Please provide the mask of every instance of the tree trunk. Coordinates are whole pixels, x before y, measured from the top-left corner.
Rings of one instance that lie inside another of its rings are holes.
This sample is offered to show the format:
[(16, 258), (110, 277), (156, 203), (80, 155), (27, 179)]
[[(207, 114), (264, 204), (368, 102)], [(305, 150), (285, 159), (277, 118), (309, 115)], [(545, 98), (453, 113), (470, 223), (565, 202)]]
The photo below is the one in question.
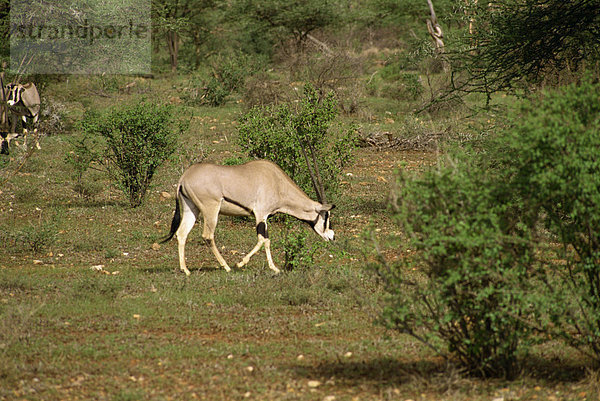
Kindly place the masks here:
[(306, 33), (306, 38), (313, 42), (316, 45), (324, 51), (327, 55), (328, 56), (332, 57), (334, 54), (330, 47), (325, 43), (319, 40), (309, 33)]
[[(431, 16), (427, 21), (427, 26), (429, 33), (434, 41), (436, 53), (441, 56), (444, 52), (443, 32), (441, 27), (438, 23), (433, 4), (431, 0), (427, 0), (429, 7)], [(448, 67), (445, 61), (442, 59), (442, 65), (445, 73), (448, 71)]]
[(171, 71), (174, 72), (177, 70), (178, 60), (179, 36), (177, 32), (173, 31), (167, 31), (167, 44), (170, 57)]
[[(475, 19), (476, 7), (479, 0), (465, 0), (466, 2), (465, 14), (468, 18), (469, 23), (468, 28), (469, 34), (471, 38), (471, 42), (472, 52), (475, 52), (476, 46), (477, 48), (477, 43), (474, 38), (475, 30)], [(471, 3), (475, 6), (469, 11)]]
[(5, 89), (4, 80), (4, 71), (6, 67), (6, 62), (2, 62), (2, 71), (0, 71), (0, 85), (1, 89), (0, 110), (0, 128), (2, 131), (9, 132), (9, 117), (10, 119), (8, 108)]

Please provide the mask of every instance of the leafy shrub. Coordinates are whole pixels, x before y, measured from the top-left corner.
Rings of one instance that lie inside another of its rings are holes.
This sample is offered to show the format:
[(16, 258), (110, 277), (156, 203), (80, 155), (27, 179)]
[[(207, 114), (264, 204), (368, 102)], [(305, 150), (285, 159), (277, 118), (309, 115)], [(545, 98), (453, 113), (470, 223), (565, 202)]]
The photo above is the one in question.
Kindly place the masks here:
[(206, 84), (203, 89), (202, 104), (207, 104), (214, 107), (217, 107), (225, 103), (226, 98), (231, 92), (220, 82), (215, 78), (211, 77)]
[(283, 221), (283, 234), (280, 239), (276, 240), (276, 248), (284, 250), (284, 259), (283, 268), (288, 271), (312, 265), (314, 261), (314, 256), (318, 248), (320, 243), (311, 244), (307, 244), (308, 235), (306, 229), (298, 226), (297, 222), (288, 216), (281, 216)]
[(450, 160), (447, 165), (430, 168), (422, 177), (416, 178), (404, 173), (399, 176), (393, 199), (395, 218), (408, 236), (408, 249), (416, 251), (416, 257), (404, 258), (397, 264), (389, 265), (382, 257), (375, 267), (386, 286), (390, 301), (383, 311), (382, 319), (385, 324), (413, 336), (441, 354), (453, 356), (470, 372), (486, 376), (514, 376), (518, 371), (517, 354), (519, 344), (528, 345), (528, 327), (520, 317), (528, 313), (527, 291), (529, 279), (528, 268), (532, 263), (529, 223), (523, 210), (511, 194), (510, 188), (502, 184), (494, 172), (490, 173), (463, 155)]
[(2, 230), (2, 234), (0, 234), (0, 240), (14, 252), (30, 252), (34, 254), (38, 254), (54, 245), (56, 241), (58, 231), (54, 222), (39, 221), (39, 222), (30, 224), (20, 229), (15, 230), (11, 228), (6, 230)]
[(83, 132), (83, 138), (73, 143), (73, 152), (66, 158), (74, 167), (80, 178), (85, 173), (92, 163), (102, 166), (107, 174), (127, 196), (132, 207), (141, 205), (157, 168), (175, 151), (179, 132), (183, 129), (182, 124), (173, 132), (175, 123), (172, 105), (159, 105), (143, 101), (141, 103), (111, 109), (102, 113), (87, 111), (80, 126)]
[(559, 91), (548, 92), (539, 100), (525, 101), (511, 126), (496, 141), (496, 154), (501, 156), (499, 162), (504, 168), (512, 170), (514, 187), (532, 208), (540, 211), (546, 227), (561, 246), (551, 248), (546, 264), (547, 304), (554, 306), (545, 313), (547, 329), (563, 338), (570, 344), (584, 351), (591, 350), (596, 359), (600, 359), (600, 228), (600, 85), (587, 79), (577, 85), (570, 85)]
[(332, 131), (331, 126), (337, 114), (337, 103), (332, 92), (321, 99), (314, 87), (307, 85), (304, 90), (304, 95), (298, 110), (294, 112), (289, 104), (283, 104), (278, 106), (254, 107), (243, 116), (239, 129), (238, 145), (251, 157), (271, 160), (281, 167), (300, 187), (310, 195), (320, 199), (323, 195), (312, 180), (310, 175), (317, 175), (321, 180), (324, 192), (334, 195), (338, 191), (342, 168), (350, 161), (356, 142), (356, 131), (352, 128), (336, 136)]
[[(413, 179), (401, 174), (398, 189), (393, 192), (395, 216), (410, 239), (410, 248), (417, 250), (418, 259), (406, 259), (395, 265), (390, 265), (382, 258), (375, 268), (386, 283), (390, 301), (383, 314), (383, 320), (390, 326), (412, 335), (439, 351), (440, 343), (468, 369), (488, 375), (513, 375), (517, 367), (517, 351), (526, 349), (531, 341), (549, 337), (558, 338), (599, 360), (600, 352), (600, 180), (600, 85), (585, 78), (580, 84), (544, 94), (540, 99), (525, 100), (508, 127), (489, 140), (482, 142), (482, 154), (455, 159), (448, 165), (429, 170), (420, 178)], [(411, 270), (415, 262), (421, 262), (425, 268), (422, 272)], [(534, 331), (544, 334), (537, 338), (531, 335)], [(542, 222), (547, 231), (540, 230)]]

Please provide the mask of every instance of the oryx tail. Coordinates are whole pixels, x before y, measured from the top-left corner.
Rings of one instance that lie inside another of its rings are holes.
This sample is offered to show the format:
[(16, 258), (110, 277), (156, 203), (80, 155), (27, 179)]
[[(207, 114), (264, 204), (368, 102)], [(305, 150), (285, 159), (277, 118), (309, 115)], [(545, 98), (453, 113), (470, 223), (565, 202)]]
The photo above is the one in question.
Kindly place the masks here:
[(169, 234), (167, 236), (160, 240), (160, 243), (165, 243), (172, 239), (176, 233), (180, 225), (181, 221), (181, 211), (179, 198), (180, 194), (178, 187), (177, 194), (175, 200), (175, 210), (174, 215), (172, 220)]

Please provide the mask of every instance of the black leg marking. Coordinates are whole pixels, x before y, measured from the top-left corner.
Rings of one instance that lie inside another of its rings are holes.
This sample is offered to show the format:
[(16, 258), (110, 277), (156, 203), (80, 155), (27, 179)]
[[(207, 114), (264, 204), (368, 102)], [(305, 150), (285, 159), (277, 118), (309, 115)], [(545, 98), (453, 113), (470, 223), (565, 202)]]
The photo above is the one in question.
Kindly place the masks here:
[(256, 227), (257, 235), (261, 235), (264, 239), (268, 238), (267, 229), (265, 222), (260, 222)]

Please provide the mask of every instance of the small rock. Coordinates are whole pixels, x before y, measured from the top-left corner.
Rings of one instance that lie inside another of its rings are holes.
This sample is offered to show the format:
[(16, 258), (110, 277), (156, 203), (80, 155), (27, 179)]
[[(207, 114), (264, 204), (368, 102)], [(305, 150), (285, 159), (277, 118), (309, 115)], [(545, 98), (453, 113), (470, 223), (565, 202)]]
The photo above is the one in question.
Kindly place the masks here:
[(311, 380), (306, 384), (311, 388), (316, 388), (320, 386), (321, 384), (321, 382), (317, 380)]
[(151, 247), (153, 251), (154, 250), (157, 251), (161, 248), (160, 244), (159, 244), (155, 242), (156, 243), (153, 243)]
[(169, 192), (163, 191), (160, 194), (161, 198), (165, 200), (171, 199), (172, 197), (172, 196)]

